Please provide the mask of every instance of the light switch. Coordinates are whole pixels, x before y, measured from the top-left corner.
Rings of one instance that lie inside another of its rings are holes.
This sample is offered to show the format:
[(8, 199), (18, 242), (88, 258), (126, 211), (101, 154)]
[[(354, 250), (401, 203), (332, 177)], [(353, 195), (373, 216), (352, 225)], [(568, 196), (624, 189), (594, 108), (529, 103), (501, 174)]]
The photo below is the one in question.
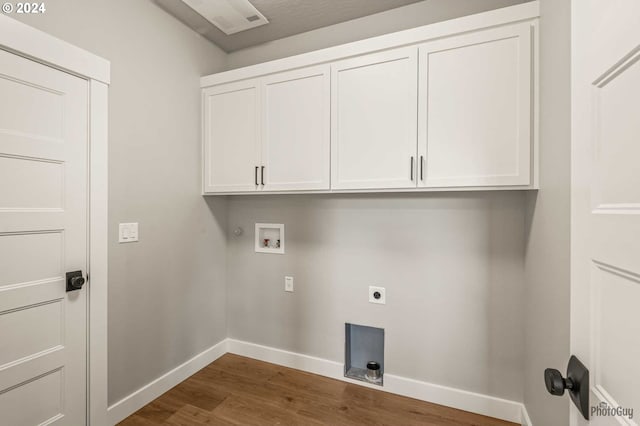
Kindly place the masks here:
[(285, 276), (285, 291), (288, 292), (293, 292), (294, 290), (294, 282), (293, 277), (287, 276)]
[(119, 223), (119, 243), (138, 242), (138, 223)]

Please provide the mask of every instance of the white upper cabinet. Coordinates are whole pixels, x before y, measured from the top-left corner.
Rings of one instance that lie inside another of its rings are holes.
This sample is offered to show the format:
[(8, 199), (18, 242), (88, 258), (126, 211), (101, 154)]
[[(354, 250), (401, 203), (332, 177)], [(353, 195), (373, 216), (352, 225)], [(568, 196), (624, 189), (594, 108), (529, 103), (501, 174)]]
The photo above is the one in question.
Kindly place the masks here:
[(205, 193), (256, 191), (257, 171), (260, 161), (260, 116), (259, 112), (260, 88), (257, 80), (249, 80), (237, 83), (226, 84), (205, 89), (203, 95), (204, 122), (203, 127), (203, 149), (204, 177), (203, 188)]
[(332, 65), (332, 163), (332, 189), (344, 189), (410, 188), (416, 186), (415, 175), (415, 160), (417, 153), (417, 47), (409, 47), (337, 62)]
[(204, 193), (229, 193), (265, 191), (296, 191), (329, 190), (330, 183), (330, 74), (328, 65), (324, 65), (276, 74), (262, 78), (215, 86), (204, 90)]
[(262, 143), (261, 183), (264, 191), (303, 190), (329, 190), (330, 183), (330, 77), (328, 64), (269, 76), (264, 78), (261, 85), (263, 90), (262, 125), (263, 130)]
[(538, 70), (537, 57), (539, 2), (533, 1), (492, 11), (211, 75), (202, 78), (204, 115), (203, 190), (205, 194), (307, 192), (344, 192), (536, 189), (538, 184)]
[(421, 45), (419, 55), (419, 186), (432, 187), (519, 186), (531, 185), (532, 133), (532, 62), (531, 23), (522, 23), (438, 40)]

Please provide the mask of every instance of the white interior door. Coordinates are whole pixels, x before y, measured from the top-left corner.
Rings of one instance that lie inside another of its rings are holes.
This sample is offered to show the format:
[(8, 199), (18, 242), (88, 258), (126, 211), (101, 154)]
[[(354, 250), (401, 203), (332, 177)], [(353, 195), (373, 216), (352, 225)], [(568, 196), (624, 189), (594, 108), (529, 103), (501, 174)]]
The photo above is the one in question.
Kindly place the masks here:
[(328, 190), (330, 186), (330, 79), (329, 64), (267, 76), (262, 80), (263, 96), (262, 108), (263, 114), (262, 165), (266, 168), (260, 172), (264, 177), (264, 191), (300, 190)]
[(207, 88), (203, 93), (204, 123), (204, 193), (255, 191), (258, 187), (260, 160), (260, 89), (258, 80), (249, 80)]
[(331, 185), (333, 189), (364, 189), (405, 188), (416, 187), (417, 125), (417, 47), (408, 47), (337, 62), (332, 65), (332, 96)]
[(85, 271), (87, 262), (87, 201), (88, 85), (86, 81), (4, 51), (0, 52), (0, 424), (15, 426), (45, 424), (82, 425), (86, 423), (87, 290), (66, 292), (65, 273), (69, 271)]
[(522, 23), (429, 42), (420, 47), (419, 70), (419, 144), (420, 168), (419, 185), (429, 187), (515, 185), (529, 185), (531, 181), (532, 61), (532, 23)]
[[(590, 402), (593, 412), (590, 424), (637, 424), (640, 413), (640, 123), (640, 3), (636, 0), (576, 0), (572, 2), (573, 39), (572, 208), (572, 270), (571, 315), (572, 352), (582, 359), (590, 370)], [(633, 409), (635, 416), (631, 420), (628, 415), (604, 416), (606, 407)], [(572, 407), (572, 424), (588, 424)]]

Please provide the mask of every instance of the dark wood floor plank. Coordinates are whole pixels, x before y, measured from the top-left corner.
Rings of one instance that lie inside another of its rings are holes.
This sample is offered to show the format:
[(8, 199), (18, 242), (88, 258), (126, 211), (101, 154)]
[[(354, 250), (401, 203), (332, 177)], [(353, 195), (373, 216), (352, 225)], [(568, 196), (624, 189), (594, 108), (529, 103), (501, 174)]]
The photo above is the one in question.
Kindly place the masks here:
[(165, 394), (147, 405), (136, 412), (135, 415), (146, 419), (155, 422), (155, 424), (162, 424), (185, 404), (184, 403), (175, 399), (176, 403), (164, 402), (169, 398), (165, 398)]
[(343, 393), (343, 399), (353, 406), (386, 413), (391, 412), (402, 412), (407, 421), (411, 420), (423, 424), (473, 426), (479, 423), (494, 426), (509, 426), (513, 423), (459, 410), (410, 398), (360, 386), (349, 384)]
[(136, 414), (133, 414), (127, 418), (123, 421), (119, 423), (119, 426), (150, 426), (160, 424), (156, 422), (145, 418)]
[(318, 397), (335, 398), (339, 398), (342, 394), (348, 383), (292, 369), (287, 369), (279, 372), (267, 381), (268, 383), (293, 390), (299, 393)]
[(176, 392), (172, 392), (178, 399), (190, 401), (191, 405), (207, 411), (213, 410), (229, 396), (229, 393), (224, 390), (218, 389), (211, 386), (205, 381), (204, 381), (197, 378), (192, 381), (187, 380), (174, 388)]
[(231, 425), (324, 425), (483, 426), (515, 426), (515, 424), (352, 384), (230, 354), (226, 354), (120, 423), (121, 426), (139, 426), (162, 425), (172, 426)]
[(215, 415), (223, 419), (236, 422), (241, 425), (254, 426), (283, 425), (299, 425), (316, 423), (299, 417), (296, 413), (289, 410), (278, 408), (266, 403), (261, 400), (250, 397), (232, 395), (228, 398), (213, 411)]
[(218, 368), (230, 373), (248, 378), (252, 380), (262, 381), (266, 381), (279, 372), (285, 370), (285, 368), (277, 365), (263, 362), (256, 363), (255, 360), (233, 354), (227, 354), (211, 364), (211, 368)]
[(186, 404), (163, 423), (168, 426), (199, 426), (203, 425), (216, 426), (235, 426), (239, 424), (221, 418), (209, 411), (203, 410), (197, 407)]

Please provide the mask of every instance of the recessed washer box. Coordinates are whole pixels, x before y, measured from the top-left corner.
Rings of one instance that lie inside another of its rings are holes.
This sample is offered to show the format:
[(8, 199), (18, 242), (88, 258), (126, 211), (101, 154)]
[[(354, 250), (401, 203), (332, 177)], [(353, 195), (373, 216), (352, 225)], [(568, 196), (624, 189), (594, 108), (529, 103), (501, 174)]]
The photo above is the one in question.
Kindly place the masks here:
[(256, 223), (255, 228), (255, 253), (262, 253), (283, 254), (285, 253), (284, 224), (264, 223)]

